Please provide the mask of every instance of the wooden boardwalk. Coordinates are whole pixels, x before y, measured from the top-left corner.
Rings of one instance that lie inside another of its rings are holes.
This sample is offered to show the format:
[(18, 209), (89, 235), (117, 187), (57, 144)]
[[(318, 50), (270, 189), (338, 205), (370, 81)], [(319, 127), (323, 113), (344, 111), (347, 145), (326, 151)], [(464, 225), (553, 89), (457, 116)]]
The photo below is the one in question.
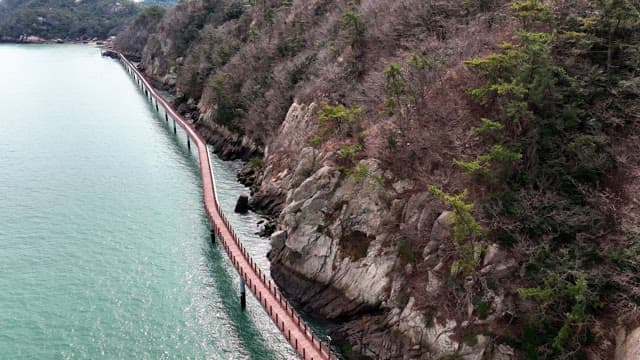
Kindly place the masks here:
[(174, 121), (174, 133), (176, 123), (187, 133), (189, 147), (192, 141), (197, 146), (197, 150), (202, 179), (205, 209), (213, 230), (217, 235), (227, 254), (246, 285), (254, 295), (285, 337), (303, 360), (337, 359), (336, 355), (311, 330), (286, 300), (282, 296), (275, 286), (257, 266), (244, 247), (220, 207), (217, 198), (210, 157), (206, 142), (195, 130), (192, 125), (176, 112), (172, 107), (149, 83), (132, 63), (121, 54), (118, 54), (122, 63), (151, 102), (155, 101), (156, 111), (162, 105), (166, 114), (165, 119)]

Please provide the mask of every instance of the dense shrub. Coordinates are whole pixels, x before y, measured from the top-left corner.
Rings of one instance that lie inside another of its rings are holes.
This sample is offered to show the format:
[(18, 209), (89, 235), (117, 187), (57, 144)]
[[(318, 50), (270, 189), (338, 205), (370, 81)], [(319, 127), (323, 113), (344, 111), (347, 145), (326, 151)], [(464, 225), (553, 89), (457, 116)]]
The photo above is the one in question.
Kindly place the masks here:
[[(602, 264), (607, 259), (598, 247), (608, 225), (604, 214), (587, 199), (600, 189), (602, 180), (617, 164), (611, 152), (611, 138), (606, 126), (612, 113), (602, 114), (594, 111), (592, 103), (604, 89), (618, 81), (612, 71), (613, 58), (589, 58), (594, 66), (605, 66), (610, 75), (601, 84), (594, 80), (593, 73), (580, 73), (565, 65), (586, 60), (583, 53), (566, 51), (566, 36), (582, 39), (582, 45), (587, 49), (606, 42), (607, 52), (618, 51), (617, 43), (627, 41), (626, 35), (611, 26), (611, 17), (620, 27), (635, 16), (625, 1), (599, 2), (594, 5), (602, 16), (584, 20), (583, 30), (608, 28), (607, 33), (593, 34), (587, 39), (586, 33), (558, 36), (557, 28), (564, 19), (555, 18), (552, 8), (536, 0), (512, 1), (510, 7), (521, 26), (518, 43), (503, 43), (499, 52), (465, 62), (485, 80), (482, 86), (471, 89), (469, 93), (493, 114), (493, 120), (482, 119), (481, 132), (491, 149), (470, 162), (456, 161), (469, 173), (482, 173), (493, 181), (487, 186), (496, 192), (487, 205), (496, 237), (514, 246), (514, 239), (520, 239), (519, 250), (527, 260), (524, 282), (532, 286), (519, 289), (519, 295), (526, 300), (533, 300), (539, 305), (535, 314), (522, 314), (523, 328), (511, 345), (521, 350), (530, 358), (580, 358), (586, 355), (585, 349), (593, 339), (594, 321), (602, 307), (602, 299), (612, 295), (610, 286), (604, 278), (613, 276), (612, 269)], [(496, 169), (488, 165), (495, 161), (510, 161), (521, 160), (521, 166), (509, 166), (497, 177)], [(621, 281), (614, 286), (627, 291), (636, 291), (633, 282)], [(506, 151), (505, 146), (516, 151)]]
[(149, 35), (154, 32), (165, 13), (165, 9), (158, 6), (152, 6), (144, 9), (140, 12), (134, 21), (127, 30), (122, 32), (116, 39), (115, 46), (123, 52), (131, 55), (141, 56), (142, 52), (148, 41)]

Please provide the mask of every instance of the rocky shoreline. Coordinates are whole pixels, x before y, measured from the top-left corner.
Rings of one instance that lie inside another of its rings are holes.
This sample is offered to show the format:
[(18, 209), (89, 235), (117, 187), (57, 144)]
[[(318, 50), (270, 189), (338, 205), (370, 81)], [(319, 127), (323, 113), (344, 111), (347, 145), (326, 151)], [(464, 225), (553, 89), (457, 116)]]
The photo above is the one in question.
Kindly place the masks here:
[[(411, 216), (403, 220), (406, 227), (414, 227), (425, 231), (433, 226), (431, 250), (447, 242), (451, 235), (451, 223), (439, 221), (439, 207), (426, 192), (414, 193), (412, 184), (405, 184), (382, 171), (376, 159), (363, 160), (363, 165), (369, 169), (369, 179), (364, 181), (342, 176), (335, 161), (336, 153), (322, 153), (299, 142), (290, 142), (299, 132), (308, 133), (316, 105), (293, 104), (275, 139), (264, 150), (246, 136), (236, 133), (208, 119), (206, 109), (204, 113), (177, 98), (173, 104), (187, 118), (194, 122), (198, 130), (221, 158), (228, 160), (241, 159), (247, 162), (238, 179), (252, 187), (251, 208), (271, 218), (264, 235), (271, 235), (272, 249), (268, 255), (274, 280), (290, 300), (306, 313), (324, 324), (337, 345), (353, 359), (415, 359), (438, 354), (443, 356), (464, 349), (466, 359), (475, 359), (490, 354), (495, 359), (515, 359), (498, 355), (498, 351), (513, 353), (510, 349), (493, 349), (481, 338), (473, 347), (453, 338), (459, 324), (455, 318), (447, 318), (443, 325), (433, 318), (427, 318), (416, 299), (407, 296), (404, 288), (416, 271), (409, 263), (402, 267), (392, 240), (394, 234), (385, 226), (396, 219)], [(434, 292), (445, 286), (435, 273), (444, 265), (429, 262), (434, 269), (431, 282)], [(370, 179), (378, 177), (394, 184), (391, 196), (387, 187)], [(350, 248), (347, 242), (366, 242), (364, 248)], [(410, 200), (402, 205), (391, 197), (408, 196)], [(252, 164), (251, 158), (262, 158), (260, 164)], [(424, 255), (426, 260), (436, 258), (430, 253)], [(298, 153), (293, 157), (287, 157), (291, 153)]]
[[(222, 158), (248, 161), (239, 178), (251, 188), (252, 209), (271, 215), (271, 251), (268, 255), (274, 280), (292, 302), (322, 323), (348, 359), (420, 359), (513, 360), (523, 358), (530, 349), (543, 353), (564, 325), (557, 319), (538, 320), (546, 310), (519, 291), (540, 285), (547, 265), (533, 258), (539, 227), (529, 235), (511, 215), (486, 215), (506, 204), (546, 204), (549, 199), (536, 192), (508, 192), (489, 202), (483, 182), (466, 175), (455, 159), (473, 160), (484, 147), (478, 130), (469, 124), (485, 115), (468, 93), (480, 80), (460, 59), (480, 58), (513, 35), (505, 25), (501, 31), (486, 18), (444, 4), (425, 6), (410, 28), (439, 12), (443, 17), (442, 29), (452, 30), (432, 38), (390, 31), (403, 26), (399, 19), (411, 16), (413, 7), (381, 2), (375, 17), (369, 4), (350, 8), (354, 13), (324, 3), (298, 1), (266, 27), (260, 27), (264, 8), (249, 9), (241, 21), (217, 19), (201, 28), (198, 39), (185, 38), (183, 29), (205, 11), (196, 2), (187, 2), (154, 21), (133, 27), (124, 45), (141, 57), (140, 67), (156, 86), (175, 93), (174, 107), (189, 119)], [(618, 321), (593, 310), (605, 331), (589, 342), (570, 342), (581, 352), (595, 358), (637, 359), (629, 354), (640, 351), (636, 320)], [(494, 226), (491, 236), (454, 237), (455, 207), (450, 204), (464, 198), (464, 208), (475, 209), (480, 225)], [(371, 25), (380, 15), (389, 26), (384, 32), (377, 26), (356, 45), (344, 42), (344, 34), (330, 30), (331, 18), (337, 30), (346, 15), (367, 18)], [(415, 79), (392, 97), (389, 93), (389, 70), (398, 72), (397, 79)], [(567, 313), (579, 301), (563, 293), (555, 306)], [(470, 41), (476, 33), (494, 36), (486, 42)], [(570, 236), (589, 234), (571, 224)], [(573, 290), (577, 278), (568, 278), (561, 283)], [(413, 41), (410, 55), (398, 39)], [(389, 54), (376, 45), (386, 38)], [(447, 192), (444, 201), (430, 188)], [(583, 331), (582, 324), (569, 324), (569, 329)], [(415, 94), (420, 101), (413, 103), (405, 91)], [(536, 216), (544, 215), (534, 208), (525, 211)], [(525, 273), (533, 265), (535, 278)], [(294, 26), (299, 23), (314, 24), (307, 28)], [(509, 18), (497, 10), (490, 13)], [(409, 105), (400, 105), (405, 95)]]

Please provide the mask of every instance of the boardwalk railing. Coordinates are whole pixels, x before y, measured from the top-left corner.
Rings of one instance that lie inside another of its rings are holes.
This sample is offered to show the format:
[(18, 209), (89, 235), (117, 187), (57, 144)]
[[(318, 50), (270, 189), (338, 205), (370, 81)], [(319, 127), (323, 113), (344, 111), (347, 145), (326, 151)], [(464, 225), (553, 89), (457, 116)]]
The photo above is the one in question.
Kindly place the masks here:
[(291, 345), (303, 360), (337, 360), (336, 356), (328, 345), (319, 339), (282, 295), (275, 285), (257, 265), (245, 248), (220, 206), (217, 196), (215, 182), (212, 171), (212, 164), (206, 142), (199, 133), (195, 131), (194, 127), (175, 111), (165, 98), (156, 91), (132, 63), (121, 54), (118, 54), (120, 60), (152, 104), (155, 99), (155, 107), (158, 112), (160, 104), (164, 109), (166, 122), (172, 120), (175, 134), (177, 124), (186, 132), (189, 149), (192, 140), (197, 146), (202, 179), (205, 210), (210, 221), (212, 229), (218, 237), (229, 258), (245, 283)]

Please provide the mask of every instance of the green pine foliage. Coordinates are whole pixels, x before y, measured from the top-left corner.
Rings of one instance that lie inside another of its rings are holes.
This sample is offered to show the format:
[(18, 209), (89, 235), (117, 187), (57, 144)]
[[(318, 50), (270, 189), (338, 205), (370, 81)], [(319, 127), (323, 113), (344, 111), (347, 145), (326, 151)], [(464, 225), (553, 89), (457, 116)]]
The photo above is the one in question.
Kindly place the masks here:
[(637, 1), (627, 0), (599, 0), (594, 2), (595, 11), (594, 16), (583, 19), (582, 24), (576, 29), (578, 33), (587, 34), (588, 40), (582, 44), (595, 63), (603, 63), (609, 76), (614, 76), (616, 72), (621, 75), (625, 71), (635, 71), (640, 63), (639, 56), (640, 52), (637, 41), (638, 37), (638, 29), (640, 25), (640, 10)]
[(561, 74), (562, 70), (553, 63), (551, 56), (551, 45), (554, 40), (553, 35), (546, 33), (536, 33), (523, 31), (519, 33), (522, 44), (505, 43), (501, 45), (503, 51), (486, 57), (465, 62), (469, 66), (476, 69), (488, 81), (484, 86), (470, 90), (471, 95), (485, 104), (497, 98), (502, 99), (501, 114), (506, 121), (504, 125), (514, 135), (520, 135), (517, 131), (522, 131), (533, 118), (533, 105), (543, 105), (554, 96), (553, 92), (557, 81), (556, 74)]
[(433, 185), (429, 185), (429, 191), (453, 209), (453, 237), (456, 249), (457, 258), (452, 265), (451, 270), (452, 273), (461, 273), (466, 276), (472, 275), (476, 270), (482, 254), (482, 248), (479, 241), (486, 236), (486, 231), (475, 219), (472, 213), (474, 208), (474, 204), (464, 202), (469, 193), (466, 190), (462, 193), (453, 195), (445, 192), (441, 189)]
[(486, 134), (500, 131), (504, 129), (504, 127), (501, 123), (493, 121), (489, 119), (485, 118), (481, 118), (482, 123), (482, 127), (476, 128), (476, 131), (481, 134)]
[(406, 83), (405, 78), (399, 63), (392, 63), (384, 70), (384, 76), (386, 80), (385, 91), (388, 97), (385, 102), (385, 106), (390, 114), (397, 112), (402, 116), (404, 116), (403, 103), (403, 97), (406, 91), (405, 87)]
[[(493, 194), (484, 208), (494, 221), (489, 233), (508, 244), (513, 244), (515, 238), (529, 240), (525, 281), (533, 286), (519, 290), (521, 298), (536, 302), (539, 308), (535, 314), (523, 314), (524, 331), (512, 345), (533, 359), (582, 358), (584, 349), (591, 339), (590, 327), (603, 298), (609, 294), (611, 284), (606, 284), (601, 271), (608, 271), (597, 265), (594, 259), (603, 259), (597, 245), (583, 239), (596, 239), (604, 227), (604, 215), (586, 200), (588, 196), (599, 189), (601, 181), (616, 165), (610, 150), (611, 139), (607, 131), (608, 117), (594, 111), (591, 104), (617, 84), (621, 75), (634, 61), (631, 54), (637, 54), (637, 39), (629, 31), (638, 26), (638, 15), (629, 1), (594, 1), (595, 16), (580, 19), (571, 26), (559, 25), (564, 19), (557, 18), (550, 7), (537, 0), (511, 1), (510, 8), (521, 25), (517, 41), (501, 44), (499, 52), (464, 62), (484, 80), (484, 84), (469, 91), (470, 96), (491, 111), (492, 120), (481, 118), (482, 125), (476, 129), (483, 138), (488, 149), (469, 162), (456, 161), (468, 174), (482, 174)], [(574, 73), (564, 65), (589, 60), (593, 67), (590, 73)], [(622, 291), (632, 285), (617, 283)]]
[(363, 150), (361, 145), (360, 144), (356, 144), (350, 145), (346, 144), (342, 146), (338, 152), (338, 155), (342, 158), (346, 160), (351, 160), (355, 157), (354, 156), (361, 152)]
[(511, 10), (515, 13), (515, 17), (520, 20), (524, 28), (526, 28), (535, 23), (550, 20), (551, 18), (551, 11), (549, 7), (545, 5), (539, 0), (525, 0), (521, 1), (513, 1), (510, 5)]
[(570, 279), (563, 279), (551, 274), (540, 287), (519, 289), (519, 293), (522, 298), (536, 300), (540, 305), (540, 312), (537, 319), (538, 327), (560, 328), (550, 342), (552, 348), (545, 351), (550, 354), (556, 353), (571, 353), (575, 349), (581, 347), (581, 343), (587, 342), (590, 336), (588, 326), (594, 319), (588, 312), (598, 305), (589, 289), (585, 274), (580, 273), (570, 276)]
[(349, 45), (358, 45), (364, 38), (366, 30), (366, 24), (362, 15), (355, 11), (350, 10), (343, 13), (342, 18), (342, 27), (346, 34), (346, 40)]
[(357, 135), (360, 124), (360, 119), (362, 115), (362, 110), (359, 106), (347, 107), (341, 104), (336, 105), (325, 104), (317, 112), (320, 131), (320, 138), (319, 142), (324, 142), (321, 140), (326, 140), (329, 136), (350, 137)]
[(454, 160), (455, 164), (464, 169), (467, 174), (474, 175), (479, 174), (484, 176), (489, 180), (495, 181), (499, 178), (503, 178), (507, 174), (509, 169), (513, 167), (514, 163), (522, 159), (522, 155), (518, 152), (509, 150), (502, 145), (495, 145), (486, 153), (478, 156), (475, 160), (468, 162), (458, 160)]

